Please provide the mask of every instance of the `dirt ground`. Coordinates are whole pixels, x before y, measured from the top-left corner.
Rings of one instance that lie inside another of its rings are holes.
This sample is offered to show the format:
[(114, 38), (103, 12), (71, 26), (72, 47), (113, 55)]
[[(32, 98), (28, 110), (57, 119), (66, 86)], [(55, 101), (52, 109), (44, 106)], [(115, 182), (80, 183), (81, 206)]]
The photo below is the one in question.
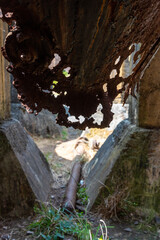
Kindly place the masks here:
[[(50, 138), (33, 137), (35, 142), (43, 153), (50, 165), (53, 172), (54, 178), (54, 182), (52, 188), (51, 196), (51, 200), (55, 206), (59, 206), (63, 199), (65, 191), (65, 188), (69, 178), (71, 169), (74, 163), (77, 158), (82, 156), (89, 161), (91, 160), (97, 151), (96, 147), (102, 145), (106, 138), (111, 132), (107, 132), (101, 131), (100, 134), (97, 134), (96, 130), (83, 134), (80, 132), (76, 133), (73, 129), (74, 133), (69, 135), (65, 132), (60, 139)], [(153, 233), (149, 232), (149, 228), (144, 230), (139, 230), (141, 219), (135, 219), (128, 222), (120, 221), (116, 219), (104, 219), (102, 215), (91, 211), (88, 215), (89, 221), (95, 226), (99, 225), (99, 220), (103, 219), (108, 227), (108, 235), (110, 240), (156, 240), (160, 239), (160, 230)], [(27, 231), (26, 227), (35, 219), (35, 216), (28, 216), (30, 217), (19, 219), (0, 219), (0, 240), (30, 240), (36, 239), (33, 235), (33, 231)], [(79, 138), (81, 134), (82, 134), (82, 138)]]

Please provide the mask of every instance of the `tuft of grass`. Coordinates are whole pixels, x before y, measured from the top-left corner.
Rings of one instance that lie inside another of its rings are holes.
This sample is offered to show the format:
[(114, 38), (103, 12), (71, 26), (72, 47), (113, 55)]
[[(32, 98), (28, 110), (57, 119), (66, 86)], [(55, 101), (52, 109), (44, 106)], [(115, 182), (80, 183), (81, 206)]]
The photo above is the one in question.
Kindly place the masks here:
[(156, 225), (154, 221), (154, 216), (155, 218), (156, 213), (153, 209), (149, 210), (144, 209), (142, 210), (144, 215), (143, 220), (141, 220), (141, 221), (137, 227), (140, 230), (151, 232), (157, 232), (158, 226), (159, 225)]
[(89, 201), (88, 196), (86, 192), (86, 188), (84, 186), (80, 186), (80, 183), (78, 186), (77, 194), (77, 198), (81, 200), (82, 203), (85, 207), (88, 203), (88, 199)]
[(52, 152), (48, 152), (44, 154), (45, 158), (46, 158), (47, 162), (51, 162), (49, 161), (52, 160), (53, 156), (53, 153)]
[(51, 206), (46, 206), (42, 204), (41, 208), (35, 208), (35, 212), (39, 215), (39, 219), (30, 224), (28, 228), (29, 229), (33, 231), (36, 239), (49, 240), (54, 240), (63, 239), (68, 236), (72, 236), (74, 238), (72, 239), (85, 240), (90, 240), (92, 236), (92, 240), (96, 240), (98, 239), (97, 234), (99, 229), (99, 227), (95, 236), (92, 232), (91, 234), (91, 225), (82, 212), (76, 212), (76, 211), (73, 213), (69, 212), (68, 213), (66, 209), (57, 209)]

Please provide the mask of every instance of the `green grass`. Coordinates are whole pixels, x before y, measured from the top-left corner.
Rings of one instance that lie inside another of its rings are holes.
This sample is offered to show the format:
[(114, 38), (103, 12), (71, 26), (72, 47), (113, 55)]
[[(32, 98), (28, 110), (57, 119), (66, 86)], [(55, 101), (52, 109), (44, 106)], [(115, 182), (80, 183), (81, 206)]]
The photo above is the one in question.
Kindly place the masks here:
[(145, 212), (145, 217), (143, 219), (139, 224), (137, 227), (140, 231), (141, 230), (151, 232), (157, 232), (158, 227), (155, 223), (154, 220), (154, 216), (155, 218), (156, 212), (153, 210), (147, 210), (146, 214)]
[(61, 132), (62, 140), (64, 141), (68, 139), (68, 133), (67, 129), (63, 128)]
[(82, 203), (85, 207), (88, 203), (88, 195), (86, 193), (86, 188), (84, 187), (80, 187), (82, 186), (78, 185), (77, 196), (77, 198), (81, 200)]
[(51, 159), (52, 161), (53, 155), (53, 153), (52, 152), (48, 152), (44, 154), (45, 157), (48, 163)]
[[(55, 208), (51, 206), (47, 207), (43, 204), (41, 208), (35, 208), (35, 212), (39, 217), (39, 219), (30, 224), (28, 228), (33, 231), (36, 239), (54, 240), (63, 239), (67, 236), (72, 236), (74, 240), (75, 239), (82, 240), (90, 240), (91, 225), (85, 217), (86, 216), (82, 213), (76, 212), (72, 213), (68, 212), (68, 213), (62, 209), (55, 209)], [(99, 230), (99, 228), (98, 227), (96, 234), (91, 234), (92, 238), (92, 240), (94, 240), (98, 239), (97, 234)]]

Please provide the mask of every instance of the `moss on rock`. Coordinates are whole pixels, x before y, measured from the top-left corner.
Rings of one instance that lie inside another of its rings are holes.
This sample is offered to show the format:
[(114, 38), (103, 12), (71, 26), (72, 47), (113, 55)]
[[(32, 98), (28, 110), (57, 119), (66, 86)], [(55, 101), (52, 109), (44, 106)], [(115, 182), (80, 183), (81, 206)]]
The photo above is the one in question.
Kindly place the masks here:
[[(153, 147), (153, 139), (155, 139), (154, 131), (155, 131), (137, 128), (137, 130), (131, 135), (129, 140), (124, 150), (122, 151), (111, 172), (106, 180), (105, 185), (101, 190), (99, 195), (96, 201), (95, 205), (101, 204), (106, 210), (106, 214), (112, 215), (116, 212), (121, 209), (125, 209), (127, 205), (137, 206), (141, 207), (145, 209), (152, 209), (160, 213), (160, 204), (159, 206), (160, 198), (160, 175), (155, 179), (157, 180), (150, 182), (153, 177), (154, 171), (158, 170), (151, 171), (150, 168), (154, 169), (153, 168), (154, 149), (156, 148), (157, 144), (160, 144), (160, 140), (159, 137)], [(159, 161), (157, 157), (154, 162)]]

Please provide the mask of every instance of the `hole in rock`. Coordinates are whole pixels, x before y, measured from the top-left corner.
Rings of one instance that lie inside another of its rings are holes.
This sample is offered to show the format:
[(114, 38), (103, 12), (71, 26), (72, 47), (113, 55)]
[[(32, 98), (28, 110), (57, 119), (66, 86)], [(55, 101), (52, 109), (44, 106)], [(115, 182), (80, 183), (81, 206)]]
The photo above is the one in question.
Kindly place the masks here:
[(42, 90), (42, 92), (46, 93), (50, 93), (50, 91), (48, 90)]
[(134, 63), (134, 59), (135, 53), (136, 55), (139, 51), (141, 47), (141, 43), (134, 43), (130, 45), (129, 49), (130, 51), (133, 46), (134, 46), (134, 50), (123, 62), (120, 68), (119, 78), (120, 77), (121, 77), (125, 79), (126, 78), (133, 74), (134, 70), (133, 72), (134, 69), (140, 61), (141, 59), (141, 54), (137, 55), (137, 58), (135, 62)]
[(116, 59), (115, 64), (116, 65), (119, 63), (121, 56), (120, 56)]
[(122, 89), (123, 85), (123, 82), (122, 82), (118, 84), (117, 87), (117, 91)]
[(53, 83), (50, 87), (51, 90), (55, 88), (55, 87), (58, 83), (58, 81), (54, 80), (53, 80), (52, 84)]
[(64, 104), (63, 103), (64, 110), (65, 108), (65, 112), (69, 117), (70, 115), (69, 111), (70, 107), (71, 106), (68, 106)]
[(71, 67), (68, 67), (62, 70), (64, 71), (62, 71), (63, 75), (67, 78), (70, 77), (69, 71), (71, 70)]
[(70, 116), (66, 119), (69, 119), (67, 120), (73, 123), (76, 122), (79, 122), (78, 118), (77, 120), (75, 116)]
[(103, 85), (103, 91), (106, 92), (107, 92), (107, 83)]
[(49, 66), (47, 67), (51, 70), (58, 65), (61, 60), (61, 57), (56, 53), (55, 52), (54, 57), (51, 62)]
[(101, 125), (101, 123), (103, 120), (104, 114), (102, 112), (103, 107), (101, 103), (100, 103), (97, 108), (96, 113), (95, 112), (92, 116), (91, 114), (91, 117), (89, 117), (94, 119), (93, 123), (96, 124)]
[(67, 120), (68, 118), (68, 121), (75, 123), (73, 122), (79, 122), (81, 124), (85, 121), (85, 117), (81, 115), (79, 117), (78, 115), (78, 120), (75, 116), (71, 116), (69, 111), (70, 107), (71, 106), (63, 105), (63, 106), (65, 110), (65, 112), (68, 116)]
[(81, 124), (85, 121), (85, 117), (81, 115), (78, 117), (80, 124)]
[(5, 15), (6, 18), (11, 18), (13, 14), (13, 12), (7, 12)]
[(115, 77), (117, 74), (117, 70), (115, 69), (113, 69), (110, 74), (110, 79), (116, 78)]
[(54, 96), (56, 98), (61, 94), (54, 91), (52, 91), (52, 96)]

